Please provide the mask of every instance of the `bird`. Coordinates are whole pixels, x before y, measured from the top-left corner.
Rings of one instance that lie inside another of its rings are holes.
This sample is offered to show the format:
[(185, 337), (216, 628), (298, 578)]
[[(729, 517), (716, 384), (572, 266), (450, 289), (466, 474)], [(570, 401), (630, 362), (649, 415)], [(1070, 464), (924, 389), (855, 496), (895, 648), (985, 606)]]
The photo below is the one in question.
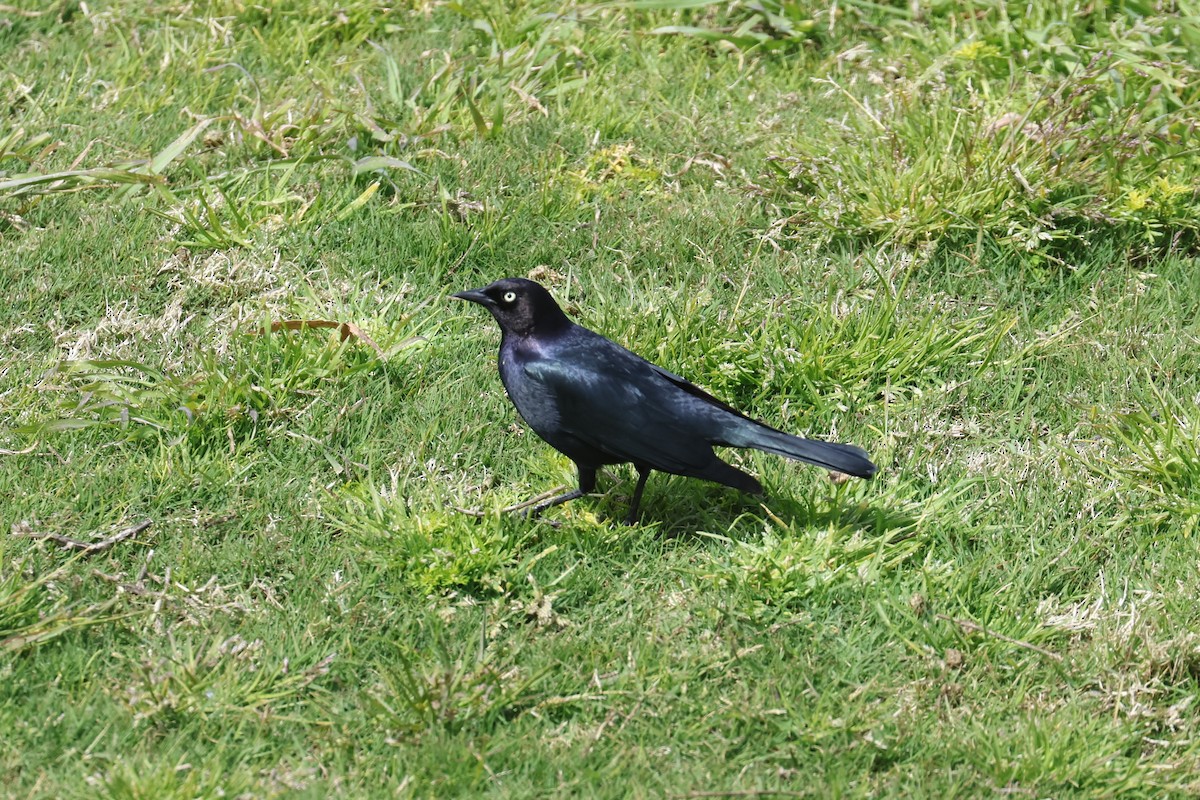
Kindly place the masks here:
[(479, 288), (456, 292), (452, 297), (484, 306), (502, 329), (498, 362), (500, 378), (517, 412), (540, 438), (573, 461), (578, 471), (578, 487), (534, 506), (527, 514), (534, 518), (545, 510), (594, 492), (599, 467), (630, 462), (639, 474), (625, 524), (634, 524), (647, 480), (652, 470), (713, 481), (755, 495), (764, 491), (758, 479), (718, 458), (713, 445), (755, 449), (869, 480), (877, 471), (865, 450), (853, 445), (800, 438), (753, 419), (683, 378), (648, 361), (606, 337), (570, 320), (544, 285), (524, 278), (504, 278)]

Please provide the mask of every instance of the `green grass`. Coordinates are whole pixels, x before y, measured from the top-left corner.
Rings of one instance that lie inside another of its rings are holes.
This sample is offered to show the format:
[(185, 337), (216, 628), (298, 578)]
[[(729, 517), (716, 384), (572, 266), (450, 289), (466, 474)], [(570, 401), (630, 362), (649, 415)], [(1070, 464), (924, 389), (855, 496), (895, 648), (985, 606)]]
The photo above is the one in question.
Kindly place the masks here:
[[(1195, 9), (1187, 5), (1076, 6), (1038, 0), (1014, 18), (1007, 4), (569, 3), (133, 3), (21, 3), (0, 13), (0, 348), (0, 613), (0, 794), (24, 798), (877, 796), (1188, 797), (1200, 790), (1197, 522), (1200, 517), (1200, 300)], [(755, 452), (726, 453), (767, 487), (764, 499), (656, 473), (638, 526), (621, 526), (634, 478), (626, 466), (603, 474), (598, 493), (530, 522), (500, 509), (574, 480), (573, 465), (521, 426), (495, 375), (495, 323), (447, 295), (509, 274), (538, 276), (576, 318), (783, 429), (862, 444), (882, 467), (875, 481), (834, 485), (821, 472)], [(276, 320), (352, 322), (379, 347), (329, 328), (266, 332)], [(50, 539), (99, 542), (148, 518), (151, 527), (91, 554)]]

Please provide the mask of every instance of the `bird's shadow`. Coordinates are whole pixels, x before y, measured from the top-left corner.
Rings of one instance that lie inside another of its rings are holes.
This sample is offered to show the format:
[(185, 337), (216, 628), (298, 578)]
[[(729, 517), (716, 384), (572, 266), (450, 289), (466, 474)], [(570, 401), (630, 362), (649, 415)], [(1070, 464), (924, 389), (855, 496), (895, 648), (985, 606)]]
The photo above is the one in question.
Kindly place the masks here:
[[(749, 518), (761, 520), (774, 527), (825, 528), (832, 526), (848, 530), (858, 530), (873, 538), (892, 535), (911, 528), (917, 520), (910, 514), (890, 507), (884, 498), (864, 496), (849, 485), (815, 485), (803, 495), (789, 495), (781, 491), (758, 496), (743, 493), (733, 489), (670, 475), (647, 491), (634, 527), (656, 526), (657, 535), (664, 539), (683, 540), (706, 538), (714, 531), (733, 538), (756, 536), (763, 526), (742, 524)], [(582, 501), (592, 503), (595, 511), (615, 524), (623, 524), (634, 482), (622, 476), (610, 476), (605, 490)]]

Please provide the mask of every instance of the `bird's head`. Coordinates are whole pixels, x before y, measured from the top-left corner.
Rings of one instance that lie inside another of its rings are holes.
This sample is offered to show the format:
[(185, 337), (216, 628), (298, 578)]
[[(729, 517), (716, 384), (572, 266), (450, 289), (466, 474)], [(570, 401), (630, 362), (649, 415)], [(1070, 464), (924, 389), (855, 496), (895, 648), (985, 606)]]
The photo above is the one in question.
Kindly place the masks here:
[(452, 297), (477, 303), (488, 309), (504, 332), (524, 336), (535, 332), (548, 333), (569, 324), (569, 320), (546, 289), (536, 282), (521, 278), (505, 278), (480, 288), (459, 292)]

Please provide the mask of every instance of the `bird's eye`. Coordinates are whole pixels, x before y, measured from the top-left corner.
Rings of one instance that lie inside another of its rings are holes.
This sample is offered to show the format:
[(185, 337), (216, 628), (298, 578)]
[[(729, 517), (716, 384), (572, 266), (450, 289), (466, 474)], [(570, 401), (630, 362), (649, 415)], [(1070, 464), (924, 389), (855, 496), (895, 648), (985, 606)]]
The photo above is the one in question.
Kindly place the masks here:
[(502, 296), (502, 300), (505, 304), (509, 304), (514, 302), (516, 298), (516, 293), (512, 291), (508, 291)]

